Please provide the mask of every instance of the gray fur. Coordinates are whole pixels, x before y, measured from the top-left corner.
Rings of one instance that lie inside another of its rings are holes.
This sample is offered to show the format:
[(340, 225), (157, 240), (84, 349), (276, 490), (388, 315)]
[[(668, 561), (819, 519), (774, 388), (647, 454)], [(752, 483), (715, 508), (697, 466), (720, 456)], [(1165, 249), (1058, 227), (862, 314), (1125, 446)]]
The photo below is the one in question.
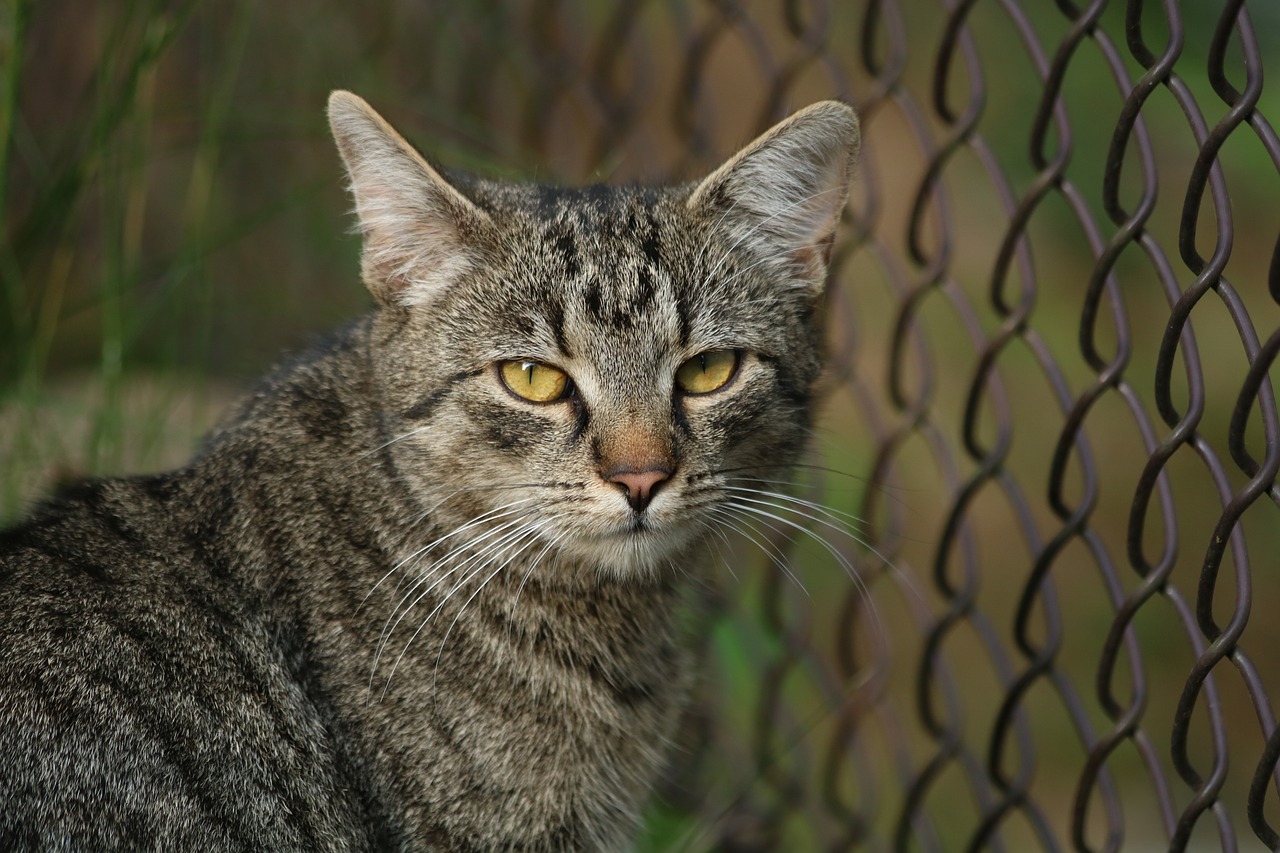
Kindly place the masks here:
[[(64, 490), (0, 540), (0, 850), (619, 850), (627, 844), (664, 762), (690, 678), (680, 627), (684, 580), (705, 571), (705, 544), (730, 477), (776, 478), (803, 446), (820, 358), (814, 309), (857, 144), (857, 123), (847, 106), (822, 103), (789, 119), (698, 187), (557, 189), (492, 183), (435, 171), (357, 97), (335, 93), (330, 113), (366, 237), (365, 278), (380, 308), (273, 373), (222, 423), (188, 467), (160, 476), (87, 482)], [(493, 365), (507, 358), (553, 363), (573, 377), (574, 398), (533, 405), (505, 390)], [(744, 352), (737, 375), (719, 392), (683, 397), (672, 385), (676, 366), (700, 352), (727, 347)], [(640, 513), (604, 474), (610, 467), (663, 464), (673, 471)]]

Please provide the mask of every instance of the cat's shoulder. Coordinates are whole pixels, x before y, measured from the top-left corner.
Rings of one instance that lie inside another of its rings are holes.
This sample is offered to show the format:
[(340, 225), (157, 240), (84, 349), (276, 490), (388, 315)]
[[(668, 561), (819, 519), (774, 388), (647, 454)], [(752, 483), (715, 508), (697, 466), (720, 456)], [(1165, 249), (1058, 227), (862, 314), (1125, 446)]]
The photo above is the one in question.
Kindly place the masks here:
[(173, 497), (178, 485), (178, 477), (175, 473), (124, 478), (78, 478), (65, 480), (56, 485), (51, 495), (37, 503), (27, 514), (8, 527), (0, 530), (0, 555), (7, 556), (30, 549), (47, 549), (63, 543), (65, 552), (78, 553), (98, 540), (117, 539), (126, 542), (137, 542), (143, 539), (147, 520), (161, 521), (163, 506)]
[[(172, 531), (174, 497), (181, 487), (181, 473), (114, 479), (83, 479), (65, 483), (16, 523), (0, 532), (0, 606), (27, 603), (33, 605), (77, 591), (84, 594), (114, 588), (121, 591), (145, 579), (153, 588), (158, 567), (166, 565), (170, 568), (190, 558)], [(114, 598), (120, 603), (128, 597), (117, 593)]]

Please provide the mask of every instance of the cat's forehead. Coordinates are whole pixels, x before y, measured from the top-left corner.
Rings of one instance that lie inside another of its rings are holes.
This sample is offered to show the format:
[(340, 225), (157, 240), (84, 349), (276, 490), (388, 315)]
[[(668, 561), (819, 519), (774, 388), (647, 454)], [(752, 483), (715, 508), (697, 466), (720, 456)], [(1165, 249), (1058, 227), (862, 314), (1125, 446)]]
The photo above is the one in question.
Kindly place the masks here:
[(502, 217), (522, 214), (544, 220), (571, 218), (587, 227), (593, 221), (602, 223), (633, 211), (652, 209), (667, 200), (688, 195), (688, 186), (662, 186), (593, 184), (582, 186), (504, 182), (481, 179), (467, 173), (448, 171), (449, 180), (480, 206)]
[[(669, 226), (688, 217), (679, 199), (688, 194), (680, 189), (631, 186), (592, 185), (583, 187), (496, 184), (486, 183), (473, 184), (474, 199), (496, 216), (495, 221), (509, 225), (508, 241), (518, 245), (525, 241), (531, 247), (562, 255), (564, 260), (580, 263), (613, 253), (612, 257), (620, 259), (633, 254), (636, 259), (653, 263), (659, 255), (660, 243), (669, 237)], [(588, 257), (573, 257), (573, 251)]]
[(522, 280), (529, 299), (553, 305), (565, 316), (567, 329), (589, 334), (601, 327), (623, 332), (652, 319), (670, 320), (670, 305), (677, 297), (677, 284), (688, 280), (693, 270), (687, 244), (691, 239), (679, 191), (642, 187), (594, 186), (578, 188), (498, 186), (477, 198), (505, 224), (503, 255), (509, 262), (507, 274)]
[(595, 186), (568, 188), (476, 182), (463, 185), (464, 193), (489, 214), (498, 229), (499, 241), (480, 275), (459, 294), (458, 309), (482, 318), (485, 352), (505, 352), (562, 363), (589, 362), (602, 372), (654, 377), (670, 373), (671, 365), (699, 351), (721, 347), (758, 348), (777, 335), (778, 290), (738, 274), (740, 270), (713, 238), (715, 226), (687, 210), (689, 187)]
[(668, 263), (675, 262), (669, 247), (672, 220), (679, 217), (679, 212), (658, 191), (594, 186), (577, 189), (541, 188), (532, 199), (536, 206), (527, 220), (538, 240), (537, 248), (552, 261), (562, 265), (568, 278), (593, 277), (604, 281), (621, 277), (609, 273), (629, 273), (624, 277), (647, 276), (666, 258)]

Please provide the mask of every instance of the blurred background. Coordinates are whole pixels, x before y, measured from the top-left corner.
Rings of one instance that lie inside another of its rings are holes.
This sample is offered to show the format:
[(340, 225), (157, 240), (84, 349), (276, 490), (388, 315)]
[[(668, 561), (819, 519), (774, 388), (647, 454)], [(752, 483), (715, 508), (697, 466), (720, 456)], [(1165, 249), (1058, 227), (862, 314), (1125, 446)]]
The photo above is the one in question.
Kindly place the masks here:
[(521, 0), (259, 3), (242, 0), (4, 0), (0, 13), (0, 520), (9, 521), (67, 477), (156, 470), (183, 463), (230, 400), (280, 357), (370, 306), (358, 279), (358, 243), (322, 108), (333, 87), (359, 92), (436, 161), (493, 177), (560, 183), (694, 179), (785, 113), (823, 97), (847, 100), (863, 113), (865, 152), (836, 257), (826, 314), (832, 355), (813, 452), (792, 491), (819, 508), (755, 518), (702, 591), (712, 615), (697, 625), (707, 671), (669, 780), (653, 806), (642, 850), (1245, 850), (1279, 846), (1280, 648), (1280, 427), (1273, 389), (1280, 338), (1280, 145), (1266, 117), (1280, 115), (1280, 88), (1263, 86), (1263, 68), (1280, 68), (1280, 5), (1267, 1), (916, 0)]

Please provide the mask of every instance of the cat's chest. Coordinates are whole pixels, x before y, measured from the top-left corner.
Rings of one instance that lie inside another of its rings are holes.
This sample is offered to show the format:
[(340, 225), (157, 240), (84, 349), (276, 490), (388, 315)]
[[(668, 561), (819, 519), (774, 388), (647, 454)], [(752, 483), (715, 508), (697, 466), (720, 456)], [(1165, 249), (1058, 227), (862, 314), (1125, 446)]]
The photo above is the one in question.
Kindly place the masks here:
[(386, 692), (364, 709), (366, 734), (386, 781), (402, 801), (408, 825), (439, 831), (441, 822), (459, 833), (486, 832), (495, 846), (545, 838), (588, 835), (627, 825), (638, 813), (659, 772), (686, 697), (689, 667), (674, 626), (676, 601), (640, 598), (630, 602), (609, 590), (597, 600), (566, 605), (533, 596), (517, 604), (498, 596), (475, 600), (464, 610), (414, 626), (418, 634), (406, 647), (393, 650), (400, 661), (394, 674), (372, 683)]

